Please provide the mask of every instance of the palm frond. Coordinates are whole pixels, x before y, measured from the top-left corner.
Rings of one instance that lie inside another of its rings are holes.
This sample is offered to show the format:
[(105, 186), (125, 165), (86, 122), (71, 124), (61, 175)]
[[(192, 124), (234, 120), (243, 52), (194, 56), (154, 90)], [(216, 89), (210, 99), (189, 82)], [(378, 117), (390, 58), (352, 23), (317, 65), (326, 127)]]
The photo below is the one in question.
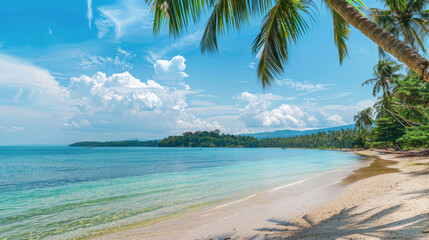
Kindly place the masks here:
[(265, 16), (262, 24), (261, 31), (253, 42), (253, 47), (252, 51), (256, 56), (260, 51), (261, 55), (258, 65), (258, 76), (264, 88), (271, 85), (274, 81), (276, 77), (284, 71), (283, 65), (287, 62), (289, 53), (289, 48), (291, 44), (296, 42), (308, 29), (308, 25), (303, 15), (309, 14), (308, 9), (312, 2), (296, 0), (279, 0), (276, 4)]
[(337, 12), (331, 9), (332, 17), (333, 15), (334, 34), (334, 38), (338, 51), (340, 64), (343, 62), (344, 58), (348, 56), (348, 52), (346, 42), (348, 39), (349, 33), (350, 35), (349, 25), (345, 19), (340, 16)]
[[(265, 7), (260, 5), (252, 6), (255, 4), (254, 1), (245, 0), (217, 0), (213, 7), (213, 10), (206, 24), (204, 29), (204, 33), (200, 44), (200, 48), (203, 53), (217, 51), (218, 49), (217, 39), (218, 35), (222, 35), (223, 33), (231, 28), (238, 30), (240, 30), (241, 26), (247, 22), (251, 14), (254, 7), (258, 9)], [(259, 2), (265, 2), (264, 0)]]
[(175, 37), (179, 36), (186, 30), (190, 21), (197, 22), (204, 10), (208, 6), (207, 0), (144, 0), (149, 4), (153, 6), (151, 10), (154, 15), (154, 21), (153, 30), (154, 34), (158, 34), (163, 27), (167, 26), (170, 34)]

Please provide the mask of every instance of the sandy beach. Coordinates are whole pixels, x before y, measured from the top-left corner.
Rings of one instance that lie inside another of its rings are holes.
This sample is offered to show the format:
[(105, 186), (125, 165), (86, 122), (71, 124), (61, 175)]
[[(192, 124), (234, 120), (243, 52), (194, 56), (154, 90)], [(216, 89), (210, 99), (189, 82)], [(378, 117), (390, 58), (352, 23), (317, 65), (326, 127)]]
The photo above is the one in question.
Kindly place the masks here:
[(101, 236), (96, 239), (304, 239), (429, 239), (429, 234), (422, 232), (429, 227), (429, 157), (401, 157), (396, 154), (388, 154), (372, 151), (359, 151), (357, 154), (371, 157), (360, 164), (313, 176), (278, 188), (229, 203), (209, 208), (146, 226), (142, 226)]
[(359, 153), (371, 156), (377, 156), (381, 159), (392, 161), (392, 167), (396, 168), (401, 172), (379, 175), (358, 181), (351, 185), (341, 194), (336, 198), (295, 217), (289, 222), (281, 226), (282, 233), (276, 234), (275, 238), (296, 239), (429, 239), (429, 156), (411, 157), (404, 157), (399, 153), (393, 153), (389, 154), (369, 151), (364, 151)]

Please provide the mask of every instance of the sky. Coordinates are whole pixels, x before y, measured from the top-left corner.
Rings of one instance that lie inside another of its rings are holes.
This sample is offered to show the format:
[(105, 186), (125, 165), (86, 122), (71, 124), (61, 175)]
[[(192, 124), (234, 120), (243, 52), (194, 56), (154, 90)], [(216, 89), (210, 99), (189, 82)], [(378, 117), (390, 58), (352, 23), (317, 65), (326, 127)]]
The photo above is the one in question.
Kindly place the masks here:
[[(348, 43), (349, 57), (340, 66), (334, 42), (332, 20), (326, 7), (317, 2), (309, 32), (293, 47), (284, 72), (272, 87), (263, 89), (256, 75), (258, 56), (254, 56), (251, 51), (253, 41), (259, 31), (261, 19), (255, 19), (238, 32), (233, 31), (220, 38), (218, 53), (202, 54), (198, 46), (206, 19), (204, 16), (199, 23), (190, 25), (181, 38), (173, 39), (165, 29), (157, 37), (152, 34), (153, 17), (148, 6), (142, 0), (47, 0), (43, 1), (23, 0), (18, 1), (3, 1), (0, 15), (0, 145), (23, 144), (68, 144), (76, 141), (91, 140), (158, 139), (188, 131), (218, 129), (225, 133), (239, 134), (286, 129), (300, 130), (339, 126), (353, 123), (353, 116), (359, 111), (375, 103), (370, 86), (361, 87), (362, 82), (372, 77), (372, 69), (378, 60), (377, 46), (358, 31), (353, 28)], [(364, 1), (369, 6), (376, 6), (375, 1)]]

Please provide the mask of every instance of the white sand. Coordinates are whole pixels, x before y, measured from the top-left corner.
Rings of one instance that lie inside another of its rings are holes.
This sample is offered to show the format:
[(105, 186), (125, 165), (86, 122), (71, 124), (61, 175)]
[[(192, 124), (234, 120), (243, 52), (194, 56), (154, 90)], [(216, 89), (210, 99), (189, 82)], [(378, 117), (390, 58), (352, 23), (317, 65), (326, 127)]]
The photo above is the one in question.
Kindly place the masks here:
[[(292, 221), (282, 228), (284, 232), (276, 236), (288, 239), (429, 239), (429, 233), (421, 233), (429, 227), (429, 164), (429, 157), (399, 158), (391, 154), (387, 155), (366, 151), (365, 154), (379, 155), (382, 159), (399, 161), (395, 166), (402, 172), (380, 175), (362, 180), (352, 185), (344, 192), (339, 197), (298, 216)], [(416, 163), (426, 165), (415, 165)]]

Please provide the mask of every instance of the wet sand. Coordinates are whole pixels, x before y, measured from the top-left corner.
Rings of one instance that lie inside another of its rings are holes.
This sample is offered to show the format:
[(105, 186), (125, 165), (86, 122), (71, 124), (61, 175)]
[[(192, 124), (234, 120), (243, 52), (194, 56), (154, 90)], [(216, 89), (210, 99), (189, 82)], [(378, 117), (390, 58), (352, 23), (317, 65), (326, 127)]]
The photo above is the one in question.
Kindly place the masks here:
[[(342, 184), (345, 185), (349, 185), (360, 180), (383, 174), (393, 173), (401, 171), (398, 168), (392, 167), (398, 163), (399, 162), (392, 160), (386, 160), (380, 157), (376, 156), (369, 156), (367, 160), (367, 161), (371, 161), (370, 162), (369, 166), (363, 167), (356, 170), (353, 173), (342, 180)], [(362, 155), (364, 156), (366, 155), (357, 153), (358, 155)]]

